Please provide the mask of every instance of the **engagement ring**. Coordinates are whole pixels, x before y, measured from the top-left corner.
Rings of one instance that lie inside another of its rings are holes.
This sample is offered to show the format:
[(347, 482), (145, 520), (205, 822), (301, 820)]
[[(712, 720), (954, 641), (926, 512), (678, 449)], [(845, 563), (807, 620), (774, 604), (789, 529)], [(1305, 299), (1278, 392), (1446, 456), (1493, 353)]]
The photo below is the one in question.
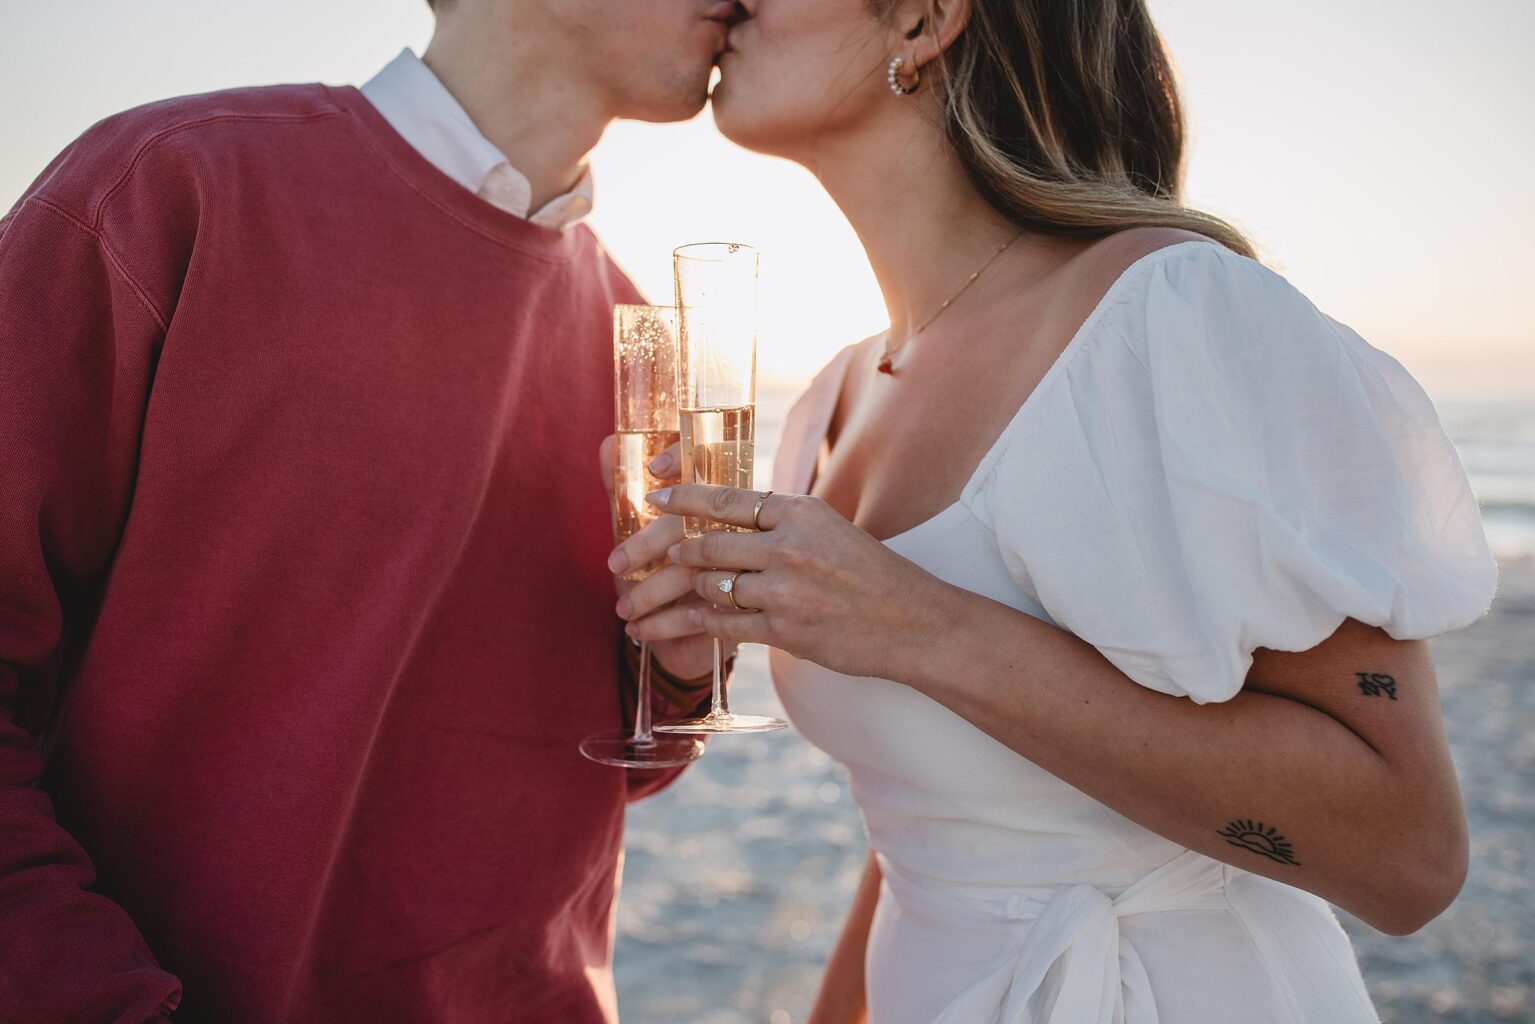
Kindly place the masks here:
[(737, 611), (757, 611), (758, 609), (747, 608), (739, 604), (735, 595), (736, 584), (740, 576), (748, 570), (737, 570), (730, 576), (719, 581), (716, 585), (718, 589), (729, 597), (730, 603)]

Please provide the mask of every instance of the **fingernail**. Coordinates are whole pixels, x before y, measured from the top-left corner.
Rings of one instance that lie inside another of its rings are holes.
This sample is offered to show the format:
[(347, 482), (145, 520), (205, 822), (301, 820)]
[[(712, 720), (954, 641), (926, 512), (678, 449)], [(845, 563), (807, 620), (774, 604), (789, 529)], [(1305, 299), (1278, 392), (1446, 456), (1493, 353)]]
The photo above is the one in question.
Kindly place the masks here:
[(672, 469), (673, 458), (669, 451), (662, 453), (652, 460), (649, 465), (650, 472), (655, 476), (662, 477), (669, 475)]
[(672, 492), (672, 488), (666, 487), (651, 493), (646, 496), (646, 501), (651, 504), (664, 510), (668, 502)]
[(628, 559), (626, 554), (621, 547), (614, 550), (610, 555), (607, 564), (611, 572), (616, 574), (621, 573), (627, 569), (628, 565)]
[(630, 622), (624, 628), (626, 634), (632, 638), (637, 637), (638, 628), (636, 623)]
[(616, 606), (616, 611), (619, 616), (627, 620), (632, 616), (634, 609), (633, 603), (629, 597), (626, 595), (619, 599)]
[(667, 556), (672, 562), (680, 564), (680, 542), (669, 547), (667, 551)]
[(691, 622), (695, 624), (700, 624), (702, 620), (702, 611), (696, 608), (688, 609), (688, 617)]

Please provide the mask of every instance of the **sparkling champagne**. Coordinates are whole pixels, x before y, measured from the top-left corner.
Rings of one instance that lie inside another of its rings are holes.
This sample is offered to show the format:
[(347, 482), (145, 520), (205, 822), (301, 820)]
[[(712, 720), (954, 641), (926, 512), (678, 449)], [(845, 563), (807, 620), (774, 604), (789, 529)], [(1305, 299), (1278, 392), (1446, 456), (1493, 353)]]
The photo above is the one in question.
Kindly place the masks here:
[[(649, 472), (648, 465), (654, 458), (679, 441), (678, 431), (658, 431), (618, 431), (617, 438), (614, 490), (616, 502), (616, 538), (620, 544), (660, 515), (659, 510), (644, 501), (645, 495), (665, 485)], [(651, 574), (659, 566), (653, 564), (633, 569), (622, 577), (636, 583)]]
[[(683, 465), (683, 482), (710, 484), (749, 489), (753, 484), (754, 450), (754, 406), (749, 405), (729, 408), (682, 409), (680, 415)], [(690, 516), (684, 519), (685, 534), (694, 536), (711, 531), (744, 529)]]

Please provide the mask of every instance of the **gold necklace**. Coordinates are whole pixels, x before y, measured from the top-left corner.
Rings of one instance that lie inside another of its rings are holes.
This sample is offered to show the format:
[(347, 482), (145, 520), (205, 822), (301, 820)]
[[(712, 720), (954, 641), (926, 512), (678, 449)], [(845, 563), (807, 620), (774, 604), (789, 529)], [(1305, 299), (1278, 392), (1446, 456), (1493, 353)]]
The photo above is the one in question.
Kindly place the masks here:
[(897, 345), (892, 347), (887, 344), (877, 366), (879, 372), (893, 376), (895, 372), (893, 368), (892, 359), (897, 352), (915, 338), (969, 288), (990, 265), (1015, 241), (1024, 233), (1020, 231), (999, 246), (976, 271), (971, 274), (958, 290), (942, 302), (938, 309)]

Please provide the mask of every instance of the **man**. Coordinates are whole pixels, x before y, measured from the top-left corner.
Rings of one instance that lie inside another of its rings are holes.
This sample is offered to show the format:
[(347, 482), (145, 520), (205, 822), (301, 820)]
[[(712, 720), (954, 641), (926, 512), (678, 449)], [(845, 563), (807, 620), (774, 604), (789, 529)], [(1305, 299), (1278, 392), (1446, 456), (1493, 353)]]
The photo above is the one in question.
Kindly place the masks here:
[[(612, 118), (683, 119), (699, 110), (731, 5), (691, 0), (437, 0), (438, 29), (422, 63), (407, 53), (361, 90), (310, 85), (232, 91), (159, 103), (104, 120), (59, 156), (0, 225), (0, 1019), (11, 1023), (610, 1021), (610, 920), (625, 799), (666, 780), (593, 765), (575, 752), (583, 734), (620, 724), (625, 671), (605, 559), (612, 540), (608, 505), (589, 462), (611, 425), (611, 306), (639, 296), (578, 220), (591, 203), (584, 158)], [(679, 683), (707, 673), (707, 646), (656, 645), (661, 666)]]

